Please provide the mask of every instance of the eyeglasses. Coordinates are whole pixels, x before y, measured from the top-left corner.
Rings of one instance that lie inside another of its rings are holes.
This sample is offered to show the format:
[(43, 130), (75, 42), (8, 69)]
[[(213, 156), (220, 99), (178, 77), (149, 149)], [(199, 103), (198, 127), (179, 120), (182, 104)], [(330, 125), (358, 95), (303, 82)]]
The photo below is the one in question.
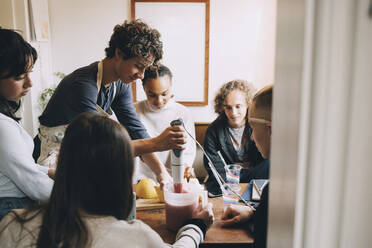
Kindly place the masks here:
[(267, 124), (271, 125), (271, 121), (266, 120), (261, 118), (249, 118), (248, 121), (250, 122), (254, 122), (262, 124)]

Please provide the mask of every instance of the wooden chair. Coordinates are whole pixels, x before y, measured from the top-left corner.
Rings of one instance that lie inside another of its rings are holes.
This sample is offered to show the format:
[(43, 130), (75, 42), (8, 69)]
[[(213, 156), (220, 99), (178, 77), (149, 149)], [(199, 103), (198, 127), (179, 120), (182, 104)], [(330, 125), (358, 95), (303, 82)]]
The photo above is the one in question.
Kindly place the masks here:
[[(208, 174), (204, 167), (203, 156), (201, 149), (197, 146), (196, 151), (196, 155), (193, 166), (195, 173), (196, 177), (202, 182), (206, 180), (205, 179), (208, 175)], [(208, 122), (195, 122), (195, 132), (196, 140), (203, 146), (206, 130), (210, 123)]]

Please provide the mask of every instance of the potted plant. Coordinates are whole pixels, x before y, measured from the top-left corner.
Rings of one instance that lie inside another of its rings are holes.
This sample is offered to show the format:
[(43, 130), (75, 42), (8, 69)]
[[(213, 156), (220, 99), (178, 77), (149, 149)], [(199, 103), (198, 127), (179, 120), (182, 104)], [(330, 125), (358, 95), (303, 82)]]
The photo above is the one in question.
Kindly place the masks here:
[[(55, 84), (50, 87), (44, 89), (41, 93), (38, 100), (38, 104), (41, 111), (41, 112), (44, 110), (48, 103), (55, 90), (57, 86), (57, 84)], [(57, 72), (53, 74), (60, 79), (59, 81), (63, 79), (63, 78), (67, 75), (61, 72)]]

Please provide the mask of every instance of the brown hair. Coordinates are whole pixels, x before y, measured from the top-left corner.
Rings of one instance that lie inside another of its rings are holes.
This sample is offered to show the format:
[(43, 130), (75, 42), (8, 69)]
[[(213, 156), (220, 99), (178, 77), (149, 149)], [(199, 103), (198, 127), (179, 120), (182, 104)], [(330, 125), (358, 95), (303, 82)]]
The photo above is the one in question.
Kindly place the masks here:
[(170, 77), (169, 78), (171, 82), (173, 76), (169, 68), (162, 64), (157, 65), (159, 66), (151, 66), (145, 70), (144, 77), (142, 80), (142, 84), (145, 85), (146, 81), (150, 79), (156, 79), (160, 77), (166, 76)]
[(28, 231), (23, 224), (35, 218), (38, 213), (42, 213), (42, 221), (37, 240), (37, 247), (88, 247), (91, 242), (91, 237), (82, 216), (84, 214), (100, 216), (113, 216), (119, 220), (126, 220), (132, 208), (133, 202), (132, 184), (133, 162), (132, 148), (129, 136), (124, 128), (118, 123), (104, 116), (91, 113), (84, 113), (77, 116), (67, 128), (61, 147), (56, 173), (55, 181), (49, 202), (40, 208), (33, 207), (20, 214), (13, 212), (16, 221), (20, 223), (23, 230)]
[[(0, 26), (0, 80), (9, 78), (14, 77), (18, 77), (27, 72), (31, 65), (35, 63), (37, 59), (37, 53), (35, 49), (27, 42), (23, 38), (20, 34), (12, 30), (8, 29), (2, 29)], [(13, 119), (18, 122), (21, 119), (14, 114), (20, 108), (20, 103), (9, 101), (2, 96), (0, 96), (0, 113), (1, 113)]]
[(154, 64), (156, 65), (163, 55), (163, 45), (160, 39), (160, 33), (155, 29), (150, 28), (148, 25), (140, 20), (134, 20), (130, 22), (126, 21), (121, 25), (115, 25), (113, 32), (109, 42), (109, 46), (105, 49), (106, 55), (109, 59), (110, 58), (114, 57), (116, 48), (120, 50), (122, 54), (124, 59), (128, 59), (134, 57), (140, 57), (145, 59), (149, 59), (152, 55), (154, 58)]
[(272, 107), (272, 100), (273, 96), (272, 95), (273, 89), (273, 85), (268, 85), (263, 88), (257, 92), (257, 93), (254, 97), (252, 102), (252, 106), (254, 106), (255, 114), (254, 118), (262, 118), (266, 120), (271, 121)]

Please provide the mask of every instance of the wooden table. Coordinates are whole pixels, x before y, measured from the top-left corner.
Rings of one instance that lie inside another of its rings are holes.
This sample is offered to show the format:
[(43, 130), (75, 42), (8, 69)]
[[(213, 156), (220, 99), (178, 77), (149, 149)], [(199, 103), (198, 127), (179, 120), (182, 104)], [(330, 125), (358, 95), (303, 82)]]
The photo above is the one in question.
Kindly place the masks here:
[[(221, 219), (223, 212), (223, 204), (222, 197), (218, 197), (214, 198), (209, 198), (209, 202), (213, 202), (213, 208), (215, 220), (212, 226), (208, 230), (204, 242), (199, 246), (201, 247), (253, 247), (253, 238), (251, 234), (242, 226), (233, 227), (225, 228), (221, 227)], [(174, 243), (175, 239), (176, 233), (171, 231), (166, 228), (165, 219), (165, 209), (155, 209), (153, 210), (141, 210), (136, 212), (137, 218), (141, 220), (147, 224), (152, 228), (162, 237), (165, 242), (170, 243)], [(243, 193), (248, 184), (241, 184)]]

